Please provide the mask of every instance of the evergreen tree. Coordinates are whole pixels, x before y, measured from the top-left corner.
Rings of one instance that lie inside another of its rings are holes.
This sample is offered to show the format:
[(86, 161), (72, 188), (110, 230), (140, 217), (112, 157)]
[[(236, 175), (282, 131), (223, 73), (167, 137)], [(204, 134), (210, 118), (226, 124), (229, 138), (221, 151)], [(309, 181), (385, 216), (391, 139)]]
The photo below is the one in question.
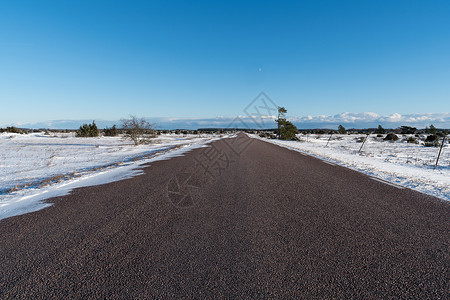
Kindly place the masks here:
[(400, 128), (402, 132), (400, 133), (405, 134), (414, 134), (417, 130), (417, 128), (408, 126), (401, 126)]
[(281, 127), (281, 122), (286, 121), (285, 116), (285, 115), (287, 112), (287, 110), (283, 107), (278, 107), (278, 116), (276, 121), (278, 125), (278, 138), (281, 139), (280, 130), (281, 130), (280, 125)]
[(437, 131), (437, 129), (434, 125), (430, 125), (429, 130), (430, 132), (429, 133), (433, 135), (436, 135)]
[(346, 134), (347, 132), (345, 128), (341, 125), (339, 125), (338, 128), (338, 132), (341, 134)]
[(104, 135), (107, 136), (117, 136), (118, 134), (118, 129), (117, 129), (115, 124), (110, 128), (106, 127), (104, 130)]
[(97, 125), (96, 126), (95, 121), (94, 121), (90, 124), (89, 125), (90, 133), (91, 137), (97, 137), (99, 135), (99, 131)]
[(380, 134), (385, 134), (386, 131), (385, 130), (381, 125), (378, 125), (377, 133)]
[(282, 140), (292, 140), (298, 132), (298, 130), (294, 124), (289, 121), (288, 121), (285, 119), (281, 119), (278, 124), (279, 124), (279, 138)]
[(99, 133), (96, 123), (95, 125), (95, 121), (94, 121), (90, 124), (83, 124), (79, 129), (77, 132), (76, 136), (79, 137), (96, 137), (100, 134)]
[(277, 134), (278, 134), (278, 138), (282, 140), (292, 140), (298, 132), (298, 130), (294, 124), (284, 118), (287, 111), (284, 107), (278, 107), (278, 117), (276, 121), (278, 125)]

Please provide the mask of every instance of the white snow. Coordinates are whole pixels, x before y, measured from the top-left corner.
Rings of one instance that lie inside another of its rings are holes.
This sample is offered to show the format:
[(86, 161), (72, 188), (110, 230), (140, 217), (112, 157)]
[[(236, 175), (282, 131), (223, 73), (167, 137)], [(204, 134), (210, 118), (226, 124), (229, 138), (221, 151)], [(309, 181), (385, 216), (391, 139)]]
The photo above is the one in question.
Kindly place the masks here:
[(119, 137), (77, 138), (71, 133), (63, 134), (47, 135), (43, 133), (23, 134), (1, 133), (0, 138), (0, 220), (9, 217), (38, 210), (51, 205), (42, 201), (49, 198), (68, 194), (71, 190), (78, 187), (102, 184), (132, 177), (142, 173), (140, 168), (143, 164), (180, 155), (197, 147), (202, 147), (207, 143), (224, 136), (216, 135), (180, 135), (170, 134), (158, 136), (151, 144), (135, 146)]
[[(353, 169), (394, 184), (409, 188), (446, 200), (450, 200), (450, 148), (448, 143), (444, 144), (437, 168), (435, 164), (439, 149), (435, 147), (426, 147), (421, 144), (406, 143), (407, 136), (399, 135), (399, 140), (395, 142), (383, 141), (383, 139), (373, 134), (369, 136), (364, 145), (361, 152), (359, 152), (362, 143), (355, 140), (359, 138), (363, 138), (367, 135), (333, 135), (327, 147), (326, 145), (331, 135), (320, 135), (312, 134), (308, 135), (299, 134), (300, 141), (285, 141), (270, 139), (263, 140), (319, 158), (323, 160)], [(253, 134), (252, 137), (262, 139)]]

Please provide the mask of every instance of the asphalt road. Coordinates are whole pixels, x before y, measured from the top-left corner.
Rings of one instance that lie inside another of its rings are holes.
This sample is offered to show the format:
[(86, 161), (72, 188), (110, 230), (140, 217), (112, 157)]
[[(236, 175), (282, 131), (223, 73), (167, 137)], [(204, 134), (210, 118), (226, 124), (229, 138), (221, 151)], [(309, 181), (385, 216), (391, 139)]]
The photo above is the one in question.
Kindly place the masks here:
[(183, 156), (153, 163), (144, 169), (146, 174), (127, 180), (78, 189), (68, 196), (51, 199), (52, 207), (36, 212), (0, 221), (0, 299), (21, 298), (46, 299), (89, 298), (139, 299), (158, 298), (270, 298), (339, 299), (360, 298), (448, 299), (450, 288), (450, 204), (408, 189), (402, 189), (376, 181), (368, 176), (262, 141), (251, 139), (242, 134), (237, 138), (213, 142), (211, 147), (194, 150)]

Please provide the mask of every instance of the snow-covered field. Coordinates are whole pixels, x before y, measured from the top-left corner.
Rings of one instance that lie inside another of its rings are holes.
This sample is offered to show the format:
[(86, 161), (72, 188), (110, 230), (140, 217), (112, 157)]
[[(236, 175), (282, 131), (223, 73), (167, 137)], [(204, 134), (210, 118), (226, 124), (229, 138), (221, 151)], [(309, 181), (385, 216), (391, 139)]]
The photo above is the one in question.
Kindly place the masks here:
[[(300, 141), (284, 141), (268, 139), (263, 140), (311, 155), (333, 163), (347, 167), (387, 181), (450, 201), (450, 147), (447, 142), (442, 150), (438, 167), (434, 168), (439, 149), (435, 147), (426, 147), (420, 144), (406, 143), (406, 137), (400, 136), (399, 140), (395, 142), (383, 141), (383, 138), (378, 138), (374, 135), (370, 135), (364, 145), (361, 152), (358, 151), (363, 143), (356, 141), (367, 135), (333, 135), (327, 146), (330, 135), (307, 135), (299, 134)], [(260, 138), (254, 134), (253, 137)]]
[(41, 201), (47, 198), (66, 194), (72, 189), (78, 187), (105, 183), (131, 177), (140, 173), (139, 167), (143, 164), (183, 153), (220, 137), (219, 135), (177, 135), (173, 134), (161, 135), (154, 139), (151, 144), (135, 146), (130, 142), (118, 137), (76, 138), (73, 133), (61, 133), (49, 135), (42, 133), (23, 134), (3, 133), (0, 136), (0, 219), (40, 209), (49, 205)]

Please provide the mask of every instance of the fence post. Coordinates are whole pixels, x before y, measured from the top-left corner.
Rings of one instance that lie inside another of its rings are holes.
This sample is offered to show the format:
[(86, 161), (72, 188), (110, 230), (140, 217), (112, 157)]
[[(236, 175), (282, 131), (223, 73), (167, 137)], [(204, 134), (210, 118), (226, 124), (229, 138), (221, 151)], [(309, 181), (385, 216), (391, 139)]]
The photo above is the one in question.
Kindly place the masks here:
[(441, 152), (445, 142), (446, 136), (444, 136), (441, 144), (439, 152), (437, 158), (435, 166), (436, 167), (438, 166), (438, 162), (440, 157)]
[(331, 133), (326, 145), (327, 148), (328, 144), (330, 141), (333, 133)]
[(361, 146), (358, 152), (359, 153), (360, 153), (367, 139), (370, 134), (371, 133), (368, 133), (363, 141)]

